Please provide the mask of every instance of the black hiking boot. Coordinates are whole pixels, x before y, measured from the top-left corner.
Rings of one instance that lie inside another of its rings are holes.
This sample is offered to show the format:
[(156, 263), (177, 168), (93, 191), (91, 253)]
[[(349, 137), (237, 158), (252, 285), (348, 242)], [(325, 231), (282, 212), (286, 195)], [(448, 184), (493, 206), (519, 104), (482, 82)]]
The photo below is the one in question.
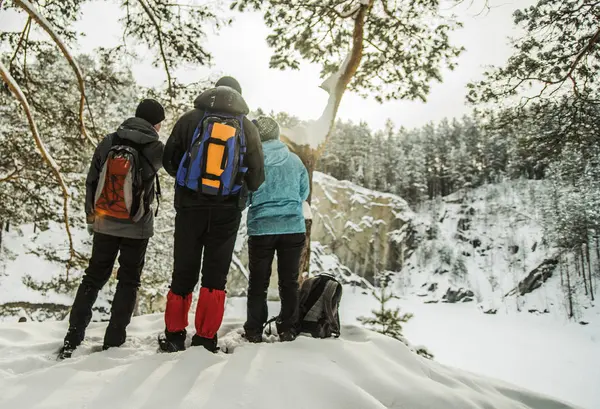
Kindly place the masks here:
[(57, 360), (62, 360), (71, 358), (74, 351), (77, 348), (67, 341), (66, 340), (61, 348), (60, 348), (57, 356)]
[(171, 353), (185, 350), (186, 331), (185, 330), (177, 332), (170, 332), (166, 331), (158, 336), (159, 349), (163, 352)]
[(76, 348), (80, 345), (84, 338), (84, 332), (76, 329), (77, 328), (70, 327), (67, 332), (66, 337), (65, 335), (63, 346), (59, 350), (57, 358), (59, 360), (67, 359), (71, 357)]
[(262, 333), (251, 332), (247, 332), (243, 335), (246, 340), (251, 343), (259, 343), (263, 342)]
[(217, 343), (218, 339), (216, 334), (212, 339), (210, 338), (201, 337), (197, 335), (192, 336), (192, 341), (191, 346), (201, 346), (203, 347), (210, 352), (215, 353), (219, 352), (219, 346), (218, 348)]
[(279, 338), (281, 342), (289, 342), (293, 341), (297, 338), (297, 334), (293, 331), (285, 331), (280, 333), (279, 334)]

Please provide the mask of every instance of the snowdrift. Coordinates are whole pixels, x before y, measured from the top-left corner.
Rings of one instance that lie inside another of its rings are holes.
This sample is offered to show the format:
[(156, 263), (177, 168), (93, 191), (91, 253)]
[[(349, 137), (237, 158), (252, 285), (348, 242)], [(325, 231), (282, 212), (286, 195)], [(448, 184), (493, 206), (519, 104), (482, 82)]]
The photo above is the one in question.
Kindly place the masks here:
[(163, 328), (163, 316), (159, 314), (135, 318), (130, 326), (128, 342), (121, 348), (97, 353), (106, 324), (96, 323), (92, 324), (86, 341), (71, 360), (60, 362), (54, 361), (54, 352), (60, 345), (66, 324), (62, 322), (0, 324), (0, 409), (83, 408), (89, 409), (122, 408), (220, 408), (315, 408), (366, 409), (370, 408), (437, 409), (563, 409), (574, 407), (512, 385), (441, 365), (421, 358), (411, 352), (400, 342), (355, 326), (345, 326), (341, 339), (318, 340), (302, 336), (293, 343), (267, 343), (255, 345), (241, 343), (241, 321), (226, 321), (221, 332), (221, 345), (232, 353), (213, 355), (200, 348), (192, 348), (178, 354), (157, 354), (156, 334)]

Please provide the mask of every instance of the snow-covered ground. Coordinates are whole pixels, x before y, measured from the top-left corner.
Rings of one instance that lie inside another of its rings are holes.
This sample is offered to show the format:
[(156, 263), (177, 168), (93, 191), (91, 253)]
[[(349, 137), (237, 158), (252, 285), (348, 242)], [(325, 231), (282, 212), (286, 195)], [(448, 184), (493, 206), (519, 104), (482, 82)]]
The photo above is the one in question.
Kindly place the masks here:
[[(60, 322), (0, 324), (0, 407), (4, 409), (53, 408), (259, 408), (407, 408), (418, 409), (521, 408), (554, 409), (575, 407), (513, 385), (423, 359), (412, 353), (400, 342), (355, 326), (344, 326), (342, 340), (317, 340), (303, 336), (293, 343), (268, 343), (260, 345), (238, 344), (242, 321), (228, 318), (222, 329), (222, 345), (236, 346), (232, 353), (213, 355), (200, 348), (193, 348), (178, 354), (157, 354), (156, 334), (163, 328), (163, 317), (159, 314), (135, 318), (129, 330), (129, 339), (124, 347), (103, 352), (97, 352), (105, 325), (100, 323), (92, 324), (87, 341), (70, 361), (58, 362), (53, 359), (53, 352), (59, 347), (65, 324)], [(239, 311), (239, 300), (233, 300), (234, 307), (229, 311)], [(348, 296), (346, 302), (352, 302), (354, 296)]]
[[(590, 409), (600, 409), (600, 389), (598, 385), (600, 372), (600, 314), (590, 325), (584, 326), (550, 315), (517, 314), (509, 312), (499, 312), (495, 315), (482, 314), (473, 303), (447, 304), (424, 304), (418, 297), (390, 301), (390, 305), (400, 306), (402, 312), (414, 313), (414, 318), (404, 325), (404, 334), (411, 343), (426, 346), (435, 356), (437, 362), (511, 382), (522, 387), (559, 398)], [(349, 322), (356, 316), (365, 315), (367, 311), (378, 307), (375, 298), (350, 289), (345, 292), (342, 303), (342, 313)]]
[[(411, 342), (427, 346), (435, 355), (435, 362), (424, 360), (411, 353), (400, 342), (357, 328), (355, 318), (376, 307), (376, 301), (363, 290), (346, 286), (340, 311), (345, 324), (343, 340), (315, 340), (303, 337), (291, 344), (239, 345), (241, 328), (245, 313), (244, 298), (229, 298), (226, 311), (226, 322), (221, 331), (221, 345), (234, 353), (212, 355), (196, 348), (176, 355), (157, 354), (156, 335), (164, 328), (162, 314), (134, 318), (124, 348), (90, 354), (101, 346), (105, 323), (92, 323), (87, 339), (71, 361), (58, 363), (53, 359), (66, 329), (66, 322), (47, 321), (42, 323), (0, 323), (0, 408), (166, 408), (207, 407), (230, 408), (384, 408), (532, 408), (549, 409), (571, 407), (541, 399), (538, 394), (550, 396), (589, 409), (600, 408), (600, 390), (596, 387), (600, 374), (600, 328), (561, 322), (550, 316), (500, 313), (494, 316), (483, 315), (471, 304), (423, 304), (417, 300), (400, 300), (396, 303), (405, 311), (413, 312), (416, 316), (405, 325), (405, 334)], [(277, 304), (271, 303), (270, 314), (277, 314)]]

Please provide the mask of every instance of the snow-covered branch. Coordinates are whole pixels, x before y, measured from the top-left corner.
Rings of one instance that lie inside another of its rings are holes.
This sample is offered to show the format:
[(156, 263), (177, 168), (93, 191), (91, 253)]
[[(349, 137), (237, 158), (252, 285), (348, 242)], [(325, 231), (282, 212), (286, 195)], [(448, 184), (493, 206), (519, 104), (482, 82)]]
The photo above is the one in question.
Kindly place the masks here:
[(60, 172), (60, 168), (46, 148), (41, 138), (29, 104), (21, 89), (2, 62), (0, 60), (0, 75), (8, 87), (22, 107), (25, 113), (38, 150), (45, 162), (47, 163), (58, 182), (63, 194), (63, 213), (65, 226), (69, 242), (70, 257), (67, 268), (67, 280), (70, 267), (75, 257), (75, 253), (72, 236), (70, 228), (68, 211), (69, 199), (68, 189)]
[(14, 3), (21, 8), (34, 20), (43, 28), (57, 45), (71, 66), (77, 78), (80, 94), (79, 119), (82, 136), (92, 142), (93, 141), (88, 134), (84, 121), (84, 114), (86, 97), (85, 92), (85, 85), (82, 73), (78, 65), (68, 49), (62, 40), (53, 28), (49, 21), (39, 13), (37, 9), (27, 0), (14, 0)]
[(328, 92), (329, 96), (328, 101), (319, 119), (307, 125), (301, 124), (291, 129), (285, 127), (282, 131), (282, 134), (293, 143), (300, 146), (307, 145), (312, 149), (316, 149), (324, 143), (335, 119), (340, 96), (336, 91), (338, 88), (339, 82), (347, 68), (350, 60), (350, 53), (337, 72), (332, 74), (321, 84), (320, 88)]
[(374, 0), (361, 0), (352, 12), (354, 24), (352, 43), (348, 54), (336, 73), (334, 73), (323, 82), (320, 87), (329, 93), (328, 102), (320, 118), (307, 126), (301, 125), (293, 129), (283, 129), (282, 133), (289, 143), (299, 146), (307, 145), (312, 149), (322, 149), (325, 142), (333, 130), (339, 106), (344, 93), (348, 85), (351, 81), (358, 69), (363, 55), (364, 25), (367, 12), (372, 5)]
[(360, 9), (362, 5), (360, 2), (356, 6), (345, 13), (339, 13), (340, 17), (345, 18), (351, 17), (357, 13)]

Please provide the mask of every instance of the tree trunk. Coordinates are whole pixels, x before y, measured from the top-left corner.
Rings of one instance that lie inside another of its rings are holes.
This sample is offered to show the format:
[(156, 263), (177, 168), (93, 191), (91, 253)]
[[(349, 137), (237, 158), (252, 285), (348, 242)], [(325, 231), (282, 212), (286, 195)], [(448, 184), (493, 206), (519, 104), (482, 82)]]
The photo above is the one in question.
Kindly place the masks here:
[[(316, 151), (312, 149), (309, 146), (305, 145), (300, 147), (295, 147), (294, 151), (299, 157), (307, 169), (309, 176), (309, 185), (311, 188), (307, 202), (310, 204), (312, 200), (312, 195), (313, 191), (312, 187), (313, 183), (313, 177), (316, 165), (317, 156), (316, 155)], [(304, 273), (308, 273), (310, 269), (311, 241), (312, 219), (306, 219), (306, 241), (301, 255), (299, 281), (301, 284), (304, 279)]]
[(139, 290), (136, 294), (136, 300), (135, 302), (133, 316), (140, 316), (141, 314), (140, 315), (139, 305), (141, 296)]
[(561, 283), (561, 288), (564, 288), (565, 283), (564, 281), (564, 277), (562, 261), (562, 256), (559, 256), (559, 267)]
[(0, 251), (2, 248), (2, 243), (4, 227), (4, 220), (0, 220)]
[(588, 295), (588, 289), (586, 273), (584, 255), (582, 246), (581, 244), (579, 248), (579, 252), (580, 262), (577, 264), (581, 266), (580, 274), (582, 274), (584, 283), (585, 295)]
[(591, 300), (594, 301), (595, 296), (594, 298), (593, 279), (591, 265), (590, 247), (589, 236), (585, 239), (587, 240), (586, 245), (586, 258), (588, 269), (589, 286), (590, 296)]
[(0, 76), (5, 83), (7, 87), (13, 94), (21, 106), (27, 118), (29, 126), (34, 138), (35, 143), (40, 154), (45, 162), (51, 170), (57, 181), (62, 192), (63, 200), (63, 211), (64, 223), (68, 239), (70, 256), (67, 265), (66, 274), (68, 279), (70, 269), (75, 257), (75, 253), (69, 218), (69, 200), (70, 196), (68, 187), (66, 185), (58, 165), (45, 147), (35, 121), (28, 101), (17, 83), (0, 60)]
[(84, 113), (86, 100), (85, 87), (85, 83), (83, 75), (76, 61), (66, 46), (64, 41), (60, 38), (52, 26), (49, 25), (48, 21), (42, 18), (40, 13), (28, 2), (24, 2), (20, 0), (14, 0), (14, 3), (26, 12), (52, 39), (67, 60), (76, 77), (80, 93), (79, 116), (80, 128), (82, 137), (86, 139), (92, 144), (96, 143), (88, 135), (84, 120)]
[(596, 261), (596, 265), (597, 275), (599, 275), (600, 273), (600, 233), (597, 229), (595, 232), (595, 243)]
[(566, 269), (567, 289), (567, 293), (569, 309), (569, 315), (568, 313), (569, 318), (573, 318), (574, 314), (573, 309), (573, 303), (571, 287), (570, 274), (568, 265), (567, 263)]

